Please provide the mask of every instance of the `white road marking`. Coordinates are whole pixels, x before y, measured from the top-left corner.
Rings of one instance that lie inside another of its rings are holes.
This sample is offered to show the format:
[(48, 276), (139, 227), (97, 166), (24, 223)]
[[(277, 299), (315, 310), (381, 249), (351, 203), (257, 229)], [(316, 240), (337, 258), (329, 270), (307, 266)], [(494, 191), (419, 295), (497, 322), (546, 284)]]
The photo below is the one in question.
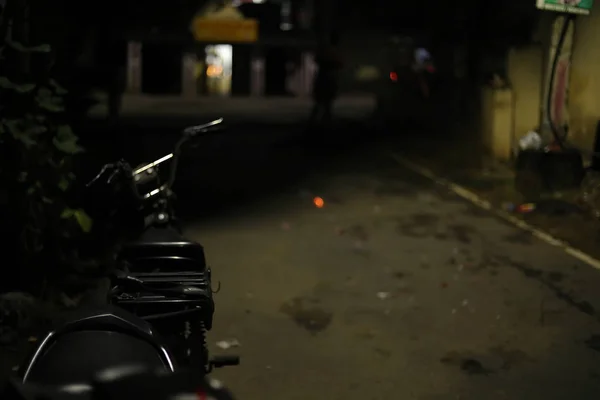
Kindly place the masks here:
[(469, 190), (448, 180), (438, 176), (430, 170), (417, 164), (398, 154), (392, 154), (392, 158), (397, 162), (407, 168), (447, 188), (464, 199), (483, 209), (487, 210), (504, 220), (521, 229), (530, 233), (534, 236), (552, 246), (560, 248), (568, 254), (580, 261), (587, 264), (595, 269), (600, 270), (600, 260), (584, 252), (573, 247), (568, 243), (557, 238), (502, 210), (493, 207), (491, 203)]

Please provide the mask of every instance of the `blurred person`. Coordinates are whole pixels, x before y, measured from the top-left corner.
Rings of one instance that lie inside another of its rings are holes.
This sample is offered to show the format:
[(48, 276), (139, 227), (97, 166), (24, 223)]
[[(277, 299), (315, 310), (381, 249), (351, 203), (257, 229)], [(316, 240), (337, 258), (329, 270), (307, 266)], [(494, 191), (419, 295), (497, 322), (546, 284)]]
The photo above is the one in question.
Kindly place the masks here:
[(320, 125), (331, 122), (332, 116), (333, 106), (338, 94), (338, 73), (342, 66), (342, 61), (338, 46), (339, 46), (339, 36), (337, 32), (332, 32), (328, 41), (320, 48), (316, 55), (316, 61), (318, 68), (313, 84), (313, 94), (314, 104), (310, 119), (311, 123)]

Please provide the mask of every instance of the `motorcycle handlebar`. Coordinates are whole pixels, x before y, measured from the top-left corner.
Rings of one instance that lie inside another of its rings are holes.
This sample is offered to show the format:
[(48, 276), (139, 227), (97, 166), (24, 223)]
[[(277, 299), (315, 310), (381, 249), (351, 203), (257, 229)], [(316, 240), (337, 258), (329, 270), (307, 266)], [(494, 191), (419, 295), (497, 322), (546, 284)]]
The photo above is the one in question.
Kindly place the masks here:
[(234, 400), (233, 396), (223, 385), (220, 381), (199, 376), (198, 371), (180, 371), (173, 373), (167, 373), (163, 371), (153, 372), (137, 368), (131, 369), (122, 368), (101, 372), (90, 384), (85, 384), (58, 386), (42, 385), (21, 382), (15, 379), (10, 380), (2, 394), (2, 399), (9, 400), (37, 400), (41, 399), (52, 400), (128, 400), (142, 398), (149, 400), (166, 400), (176, 398), (212, 398), (216, 400)]
[[(207, 123), (185, 128), (182, 132), (182, 136), (175, 145), (173, 152), (141, 167), (133, 170), (127, 162), (122, 161), (112, 164), (108, 164), (104, 165), (96, 177), (89, 182), (86, 186), (91, 186), (98, 181), (102, 179), (105, 174), (110, 174), (105, 180), (107, 184), (110, 184), (118, 178), (123, 177), (129, 181), (131, 185), (132, 192), (137, 199), (141, 201), (145, 200), (159, 193), (170, 189), (175, 181), (178, 164), (182, 146), (188, 141), (202, 134), (210, 133), (220, 131), (223, 127), (224, 118), (220, 118)], [(172, 158), (172, 164), (170, 170), (168, 181), (160, 187), (142, 196), (137, 189), (135, 177), (155, 167)]]

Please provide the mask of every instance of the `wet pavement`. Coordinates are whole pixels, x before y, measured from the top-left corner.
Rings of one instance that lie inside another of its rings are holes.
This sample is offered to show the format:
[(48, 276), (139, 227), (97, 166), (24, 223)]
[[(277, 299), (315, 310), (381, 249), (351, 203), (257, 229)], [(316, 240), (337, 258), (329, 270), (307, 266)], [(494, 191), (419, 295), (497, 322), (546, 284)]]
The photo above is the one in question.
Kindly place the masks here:
[[(218, 209), (186, 227), (188, 235), (204, 244), (216, 279), (220, 283), (214, 329), (209, 336), (215, 352), (221, 351), (215, 343), (235, 339), (233, 351), (242, 355), (242, 366), (216, 372), (244, 399), (276, 398), (460, 399), (593, 399), (600, 392), (600, 327), (596, 310), (600, 305), (598, 272), (556, 249), (508, 225), (395, 163), (389, 154), (411, 136), (405, 138), (370, 140), (345, 151), (310, 151), (286, 144), (277, 151), (279, 160), (251, 172), (258, 186), (265, 179), (287, 184), (229, 208)], [(215, 189), (198, 202), (208, 208), (217, 206), (222, 191)], [(315, 196), (323, 199), (323, 208), (315, 206)]]

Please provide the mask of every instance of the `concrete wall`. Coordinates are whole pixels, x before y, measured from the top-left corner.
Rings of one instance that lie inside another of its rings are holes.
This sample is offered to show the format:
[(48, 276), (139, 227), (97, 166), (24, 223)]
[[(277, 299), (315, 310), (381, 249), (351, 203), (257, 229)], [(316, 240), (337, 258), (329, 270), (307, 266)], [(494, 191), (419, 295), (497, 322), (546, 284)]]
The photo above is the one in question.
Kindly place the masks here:
[(517, 146), (518, 140), (530, 130), (536, 130), (540, 124), (541, 112), (541, 96), (543, 76), (543, 52), (540, 46), (530, 46), (510, 49), (507, 59), (507, 65), (506, 72), (509, 86), (505, 89), (494, 89), (486, 85), (482, 87), (480, 95), (480, 129), (483, 145), (490, 154), (497, 159), (507, 161), (511, 159)]
[(481, 123), (480, 130), (482, 137), (482, 143), (485, 149), (495, 158), (502, 161), (506, 161), (510, 160), (512, 156), (513, 144), (512, 140), (513, 114), (513, 94), (511, 89), (496, 89), (486, 86), (482, 88), (481, 97)]
[(590, 16), (578, 17), (576, 21), (570, 83), (569, 104), (570, 126), (570, 140), (576, 146), (585, 151), (591, 151), (597, 122), (600, 118), (600, 9), (596, 8)]
[(513, 148), (520, 138), (528, 132), (532, 130), (538, 130), (540, 123), (542, 107), (541, 96), (542, 92), (543, 72), (543, 51), (540, 45), (509, 49), (507, 75), (513, 94), (513, 113), (512, 136), (511, 140)]

